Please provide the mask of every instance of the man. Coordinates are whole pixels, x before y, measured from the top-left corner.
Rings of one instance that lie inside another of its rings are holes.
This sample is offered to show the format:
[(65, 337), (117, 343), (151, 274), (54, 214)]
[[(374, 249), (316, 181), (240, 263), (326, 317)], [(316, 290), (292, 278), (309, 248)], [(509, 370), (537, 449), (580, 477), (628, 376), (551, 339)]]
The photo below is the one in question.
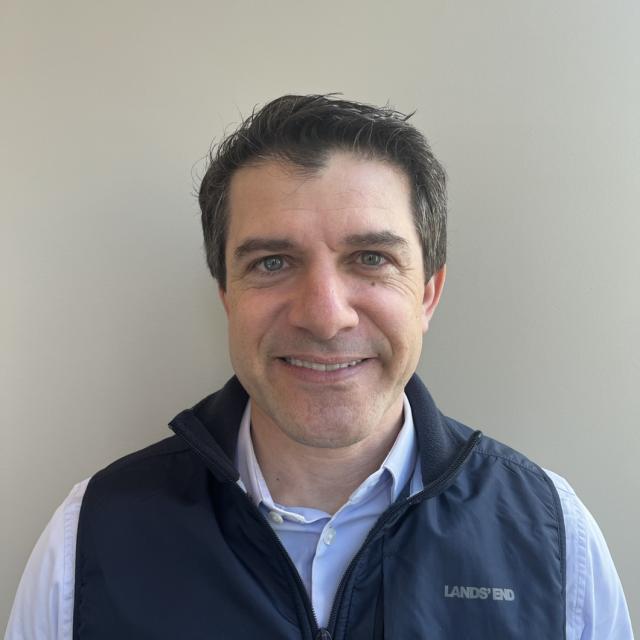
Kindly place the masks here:
[(208, 261), (228, 317), (230, 354), (236, 376), (224, 388), (172, 420), (175, 436), (118, 461), (74, 488), (37, 544), (19, 588), (7, 638), (97, 639), (102, 638), (434, 639), (483, 638), (632, 638), (632, 632), (620, 583), (599, 529), (567, 483), (509, 448), (441, 414), (415, 373), (423, 340), (445, 283), (446, 199), (444, 173), (421, 134), (398, 112), (323, 96), (284, 96), (266, 105), (217, 147), (199, 194)]

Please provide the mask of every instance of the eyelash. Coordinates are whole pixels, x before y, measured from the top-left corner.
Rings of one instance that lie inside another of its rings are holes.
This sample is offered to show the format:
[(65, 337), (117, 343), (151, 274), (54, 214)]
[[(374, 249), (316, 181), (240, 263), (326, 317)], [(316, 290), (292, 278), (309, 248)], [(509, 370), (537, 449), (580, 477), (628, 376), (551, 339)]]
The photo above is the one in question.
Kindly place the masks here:
[[(271, 255), (265, 256), (257, 260), (251, 265), (250, 269), (253, 270), (257, 269), (262, 266), (263, 267), (268, 260), (279, 259), (283, 264), (283, 268), (287, 261), (283, 256), (279, 255)], [(282, 268), (275, 270), (269, 270), (265, 268), (261, 269), (261, 272), (267, 274), (273, 274), (281, 272), (284, 269)]]
[(363, 251), (358, 254), (358, 258), (362, 259), (366, 256), (375, 256), (380, 259), (379, 263), (373, 265), (361, 263), (363, 266), (372, 268), (379, 267), (387, 265), (390, 261), (385, 255), (379, 252), (375, 251)]

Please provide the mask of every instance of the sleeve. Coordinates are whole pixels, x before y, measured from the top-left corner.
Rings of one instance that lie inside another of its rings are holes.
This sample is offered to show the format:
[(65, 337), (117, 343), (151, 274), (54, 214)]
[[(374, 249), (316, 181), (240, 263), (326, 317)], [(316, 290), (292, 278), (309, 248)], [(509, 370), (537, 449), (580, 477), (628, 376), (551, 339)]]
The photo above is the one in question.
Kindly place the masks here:
[(5, 640), (72, 640), (75, 567), (75, 552), (78, 518), (83, 497), (89, 478), (73, 487), (69, 495), (56, 511), (38, 540), (30, 556), (18, 587), (6, 631)]
[(633, 633), (629, 614), (622, 586), (604, 537), (594, 518), (565, 479), (550, 471), (545, 471), (554, 483), (559, 495), (565, 520), (567, 576), (566, 594), (567, 602), (567, 640), (633, 640)]

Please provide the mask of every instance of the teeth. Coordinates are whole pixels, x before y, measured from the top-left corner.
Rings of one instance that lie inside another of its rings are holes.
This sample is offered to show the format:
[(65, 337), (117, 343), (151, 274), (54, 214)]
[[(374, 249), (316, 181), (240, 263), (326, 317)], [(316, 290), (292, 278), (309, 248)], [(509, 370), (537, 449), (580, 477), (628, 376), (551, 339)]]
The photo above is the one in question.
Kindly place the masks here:
[(350, 367), (352, 367), (363, 361), (361, 360), (355, 360), (350, 362), (334, 364), (324, 364), (299, 360), (294, 358), (287, 358), (284, 360), (291, 365), (321, 371), (333, 371)]

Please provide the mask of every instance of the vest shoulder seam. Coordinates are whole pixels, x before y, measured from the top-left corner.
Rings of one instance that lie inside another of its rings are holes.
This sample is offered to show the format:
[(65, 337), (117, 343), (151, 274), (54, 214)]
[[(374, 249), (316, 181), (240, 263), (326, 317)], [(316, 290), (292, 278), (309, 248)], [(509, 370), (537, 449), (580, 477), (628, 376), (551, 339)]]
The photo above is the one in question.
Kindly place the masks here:
[(491, 457), (503, 460), (508, 463), (515, 465), (526, 471), (527, 471), (540, 478), (544, 478), (545, 475), (543, 471), (535, 466), (534, 463), (529, 462), (530, 466), (511, 457), (494, 452), (487, 451), (476, 447), (474, 453), (482, 455), (486, 457)]
[[(141, 463), (152, 459), (190, 452), (190, 449), (186, 443), (181, 443), (177, 436), (172, 436), (162, 441), (153, 444), (148, 447), (126, 455), (121, 458), (114, 461), (95, 474), (92, 478), (106, 478), (117, 472), (125, 470), (138, 463)], [(170, 441), (175, 439), (175, 442), (170, 449), (157, 451), (153, 450), (160, 447), (165, 442), (165, 446), (170, 444)]]

